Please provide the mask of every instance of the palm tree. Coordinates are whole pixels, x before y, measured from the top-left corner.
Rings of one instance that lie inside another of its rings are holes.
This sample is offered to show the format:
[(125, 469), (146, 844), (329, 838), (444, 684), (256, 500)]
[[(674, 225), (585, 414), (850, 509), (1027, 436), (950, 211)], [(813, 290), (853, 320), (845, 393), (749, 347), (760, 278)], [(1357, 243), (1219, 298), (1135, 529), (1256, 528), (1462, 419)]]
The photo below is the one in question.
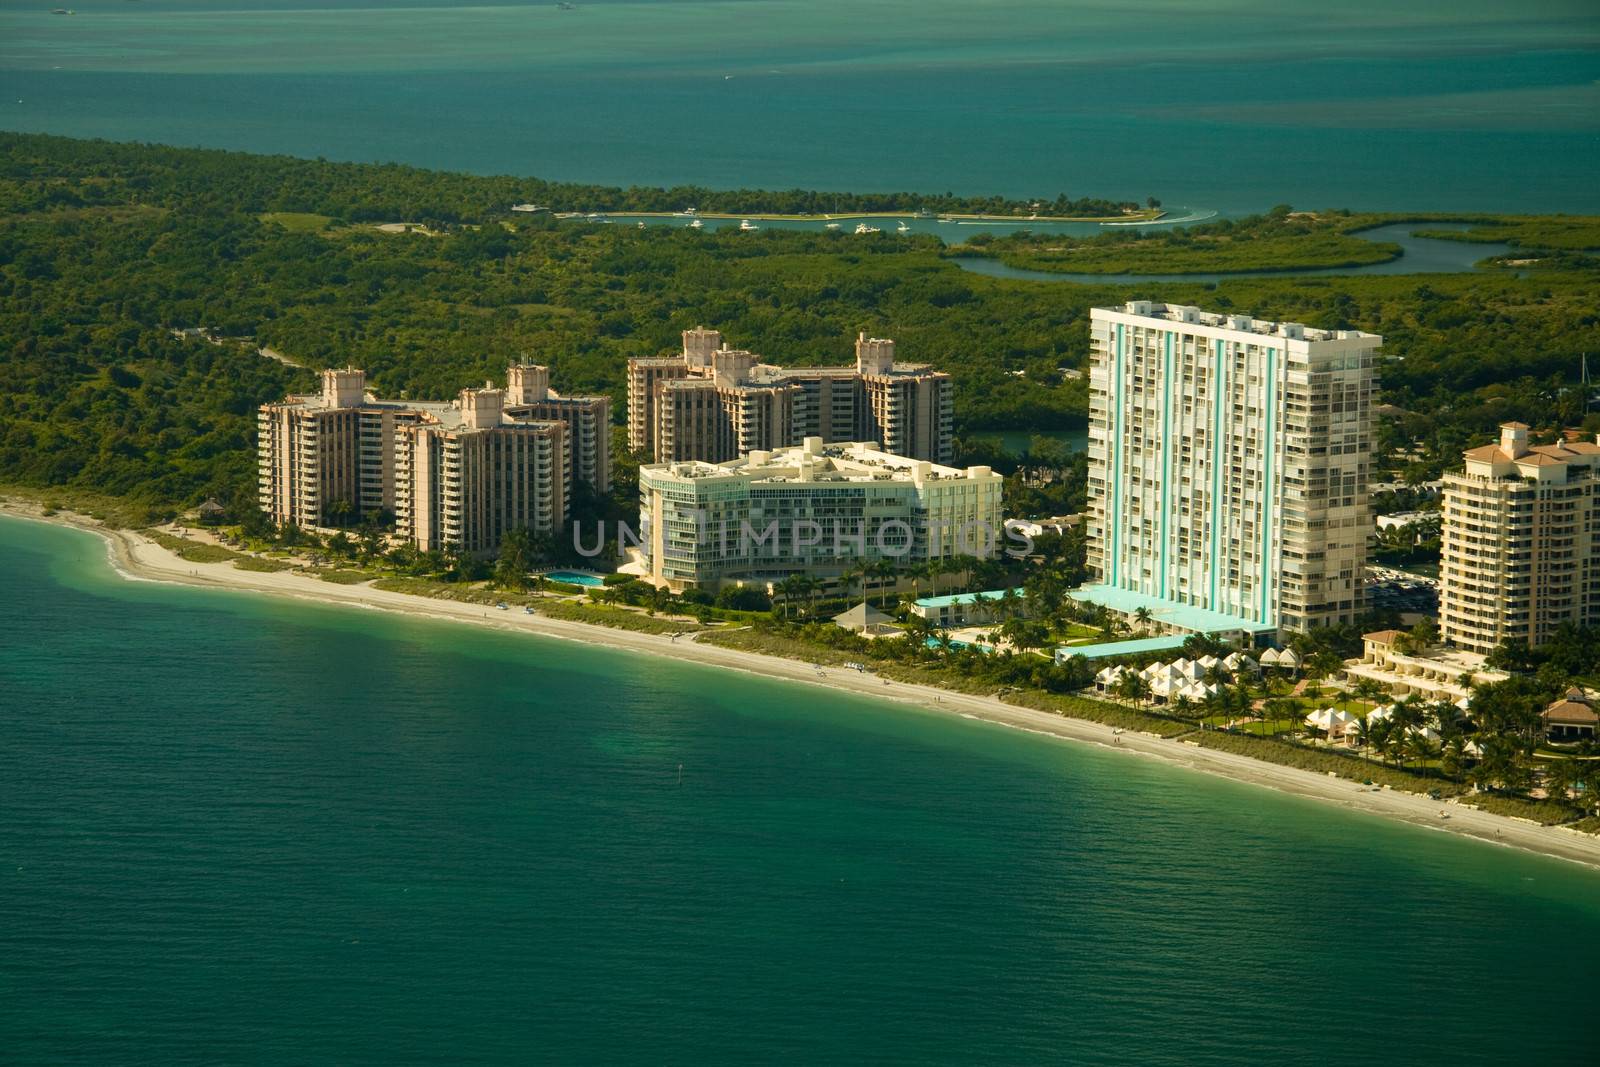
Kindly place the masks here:
[(1117, 695), (1136, 702), (1141, 702), (1150, 694), (1150, 686), (1148, 680), (1138, 673), (1130, 671), (1122, 676), (1117, 683), (1116, 688)]
[(1424, 773), (1426, 774), (1425, 762), (1435, 755), (1432, 743), (1421, 729), (1417, 729), (1408, 733), (1403, 742), (1405, 751), (1419, 763), (1424, 765)]
[(1387, 762), (1390, 755), (1399, 736), (1393, 720), (1387, 719), (1381, 719), (1368, 724), (1367, 735), (1373, 751), (1377, 753), (1381, 761)]
[(782, 599), (782, 606), (784, 618), (789, 619), (792, 611), (794, 598), (803, 592), (804, 576), (799, 574), (793, 574), (783, 579), (776, 584), (775, 590)]
[(875, 576), (880, 580), (879, 603), (883, 603), (885, 598), (884, 589), (885, 583), (891, 588), (897, 584), (901, 571), (900, 567), (894, 559), (885, 557), (872, 564), (872, 570)]
[(1135, 621), (1139, 623), (1141, 627), (1146, 627), (1152, 622), (1153, 614), (1149, 608), (1145, 606), (1141, 606), (1133, 613)]
[(1382, 684), (1373, 679), (1364, 677), (1358, 679), (1350, 691), (1356, 699), (1375, 705), (1386, 695), (1387, 691)]
[(1569, 792), (1581, 779), (1582, 775), (1576, 762), (1571, 759), (1555, 759), (1548, 763), (1545, 776), (1545, 788), (1550, 799), (1565, 802)]
[(798, 574), (794, 576), (798, 580), (797, 589), (807, 597), (807, 616), (815, 616), (815, 594), (821, 586), (821, 582), (812, 576), (804, 574)]

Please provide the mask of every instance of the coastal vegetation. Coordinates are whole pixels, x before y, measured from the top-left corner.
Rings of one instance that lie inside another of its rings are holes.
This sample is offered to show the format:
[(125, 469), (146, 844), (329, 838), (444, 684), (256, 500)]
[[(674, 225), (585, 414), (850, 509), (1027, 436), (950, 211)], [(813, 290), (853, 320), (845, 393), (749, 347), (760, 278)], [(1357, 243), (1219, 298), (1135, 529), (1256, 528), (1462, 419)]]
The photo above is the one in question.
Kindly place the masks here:
[[(1580, 353), (1600, 350), (1600, 270), (1572, 266), (1529, 274), (1237, 278), (1219, 284), (1051, 285), (991, 278), (958, 270), (934, 238), (884, 234), (868, 243), (829, 233), (768, 230), (754, 235), (559, 223), (539, 215), (472, 227), (455, 222), (507, 200), (501, 180), (414, 170), (4, 134), (0, 147), (0, 480), (125, 498), (154, 519), (209, 496), (245, 508), (255, 496), (254, 411), (261, 402), (311, 387), (318, 366), (365, 365), (375, 389), (394, 395), (437, 399), (501, 374), (512, 357), (546, 361), (566, 392), (610, 392), (620, 419), (626, 358), (671, 351), (682, 328), (715, 324), (734, 342), (788, 365), (847, 363), (857, 330), (895, 337), (905, 358), (947, 369), (955, 379), (958, 436), (986, 428), (1049, 431), (1086, 423), (1087, 308), (1134, 298), (1167, 299), (1386, 335), (1378, 467), (1405, 477), (1432, 477), (1513, 416), (1545, 432), (1586, 420), (1576, 381)], [(437, 219), (439, 237), (381, 232), (353, 219)], [(1262, 227), (1314, 226), (1283, 213)], [(613, 505), (632, 507), (626, 475)], [(299, 366), (258, 354), (263, 345)]]
[[(513, 176), (483, 176), (423, 169), (399, 164), (330, 164), (292, 157), (5, 133), (8, 167), (0, 186), (0, 203), (6, 211), (82, 207), (120, 203), (119, 188), (133, 186), (150, 195), (148, 205), (185, 210), (207, 203), (238, 208), (253, 203), (289, 229), (322, 229), (317, 219), (380, 223), (400, 219), (446, 224), (479, 223), (512, 217), (512, 205), (525, 204), (550, 212), (679, 212), (691, 207), (704, 213), (802, 215), (915, 212), (1058, 217), (1118, 217), (1160, 206), (1152, 197), (1143, 203), (1059, 194), (1026, 198), (904, 192), (862, 193), (807, 190), (714, 189), (693, 185), (620, 187)], [(42, 186), (16, 181), (18, 166), (43, 165), (54, 169), (64, 163), (76, 172), (77, 180)]]
[(991, 256), (1014, 268), (1082, 274), (1200, 274), (1224, 272), (1264, 272), (1368, 266), (1393, 260), (1401, 254), (1399, 245), (1363, 239), (1351, 234), (1390, 221), (1383, 216), (1366, 214), (1293, 212), (1286, 204), (1266, 214), (1169, 229), (1119, 228), (1085, 237), (1020, 233), (1003, 237), (980, 235), (949, 254)]
[(1467, 230), (1452, 229), (1430, 230), (1423, 228), (1416, 231), (1419, 236), (1473, 243), (1505, 243), (1521, 249), (1552, 251), (1600, 251), (1600, 219), (1590, 216), (1546, 215), (1542, 216), (1492, 216), (1471, 218), (1472, 226)]

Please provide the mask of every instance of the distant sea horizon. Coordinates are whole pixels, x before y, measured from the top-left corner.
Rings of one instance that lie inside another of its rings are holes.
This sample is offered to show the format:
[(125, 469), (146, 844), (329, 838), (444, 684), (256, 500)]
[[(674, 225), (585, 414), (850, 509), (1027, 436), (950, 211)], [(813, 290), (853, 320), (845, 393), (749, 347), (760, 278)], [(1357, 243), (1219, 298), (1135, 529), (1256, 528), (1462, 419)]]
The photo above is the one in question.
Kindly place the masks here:
[(1284, 203), (1311, 209), (1600, 213), (1600, 11), (1575, 0), (1528, 6), (1501, 0), (1467, 0), (1436, 12), (1364, 0), (1330, 9), (1310, 0), (1237, 0), (1225, 10), (1154, 0), (1135, 17), (1090, 4), (1032, 1), (846, 4), (835, 0), (590, 0), (566, 10), (551, 3), (450, 7), (368, 0), (302, 0), (277, 8), (262, 0), (87, 0), (62, 16), (31, 0), (0, 0), (0, 129), (366, 161), (600, 184), (879, 191), (1139, 199), (1242, 214)]

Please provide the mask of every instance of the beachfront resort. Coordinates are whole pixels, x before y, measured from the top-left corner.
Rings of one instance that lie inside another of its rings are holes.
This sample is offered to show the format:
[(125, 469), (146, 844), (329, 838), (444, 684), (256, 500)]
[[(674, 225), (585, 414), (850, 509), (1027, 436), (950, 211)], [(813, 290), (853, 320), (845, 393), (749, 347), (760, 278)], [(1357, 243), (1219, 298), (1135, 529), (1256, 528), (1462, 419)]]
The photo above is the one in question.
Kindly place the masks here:
[[(718, 610), (768, 610), (777, 622), (828, 626), (873, 649), (913, 648), (912, 656), (979, 657), (997, 672), (1020, 660), (1035, 685), (1088, 691), (1160, 716), (1366, 754), (1392, 743), (1476, 760), (1466, 732), (1505, 729), (1504, 709), (1478, 700), (1516, 682), (1505, 648), (1535, 649), (1600, 621), (1600, 444), (1573, 432), (1536, 444), (1527, 425), (1507, 423), (1497, 443), (1465, 451), (1461, 468), (1434, 485), (1373, 484), (1375, 368), (1383, 337), (1181, 305), (1136, 301), (1091, 310), (1086, 505), (1081, 516), (1007, 517), (1008, 477), (986, 464), (952, 465), (950, 386), (946, 375), (896, 363), (893, 341), (858, 335), (854, 367), (783, 369), (726, 344), (716, 329), (683, 330), (680, 353), (628, 360), (625, 448), (640, 460), (633, 544), (619, 532), (615, 553), (546, 576), (567, 594), (644, 611), (689, 604), (702, 625)], [(612, 488), (609, 398), (558, 395), (544, 366), (513, 363), (503, 386), (463, 389), (452, 402), (378, 399), (357, 370), (324, 371), (322, 391), (261, 408), (261, 508), (277, 525), (329, 532), (370, 511), (392, 517), (389, 544), (489, 559), (520, 529), (551, 540), (571, 526), (573, 487)], [(1589, 743), (1594, 699), (1580, 684), (1532, 709), (1525, 725), (1554, 746)], [(1440, 579), (1368, 567), (1373, 546), (1419, 528), (1435, 531), (1444, 546)], [(1014, 474), (1021, 486), (1050, 484), (1050, 470)], [(1375, 516), (1377, 493), (1412, 510)]]

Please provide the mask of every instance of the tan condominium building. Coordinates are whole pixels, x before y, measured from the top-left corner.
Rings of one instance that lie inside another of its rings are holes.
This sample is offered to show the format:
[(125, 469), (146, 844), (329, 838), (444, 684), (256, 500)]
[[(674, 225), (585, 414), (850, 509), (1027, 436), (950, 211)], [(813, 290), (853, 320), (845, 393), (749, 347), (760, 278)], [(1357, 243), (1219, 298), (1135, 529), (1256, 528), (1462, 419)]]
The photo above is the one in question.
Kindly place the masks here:
[(875, 442), (830, 444), (811, 436), (798, 447), (756, 451), (730, 462), (682, 461), (643, 466), (640, 472), (642, 558), (651, 582), (675, 590), (782, 578), (795, 574), (825, 578), (841, 575), (860, 561), (894, 560), (909, 563), (956, 555), (991, 556), (1000, 548), (1002, 478), (986, 467), (960, 469), (884, 452)]
[(1506, 642), (1536, 647), (1546, 642), (1562, 624), (1600, 625), (1600, 441), (1575, 440), (1553, 445), (1529, 445), (1529, 428), (1519, 422), (1502, 425), (1500, 442), (1466, 451), (1464, 469), (1444, 477), (1440, 597), (1441, 631), (1446, 641), (1465, 649), (1484, 653)]
[(394, 441), (397, 428), (422, 417), (416, 405), (367, 397), (363, 371), (353, 369), (322, 371), (322, 392), (262, 405), (258, 414), (258, 474), (260, 507), (278, 524), (310, 528), (349, 525), (373, 511), (394, 512), (396, 504)]
[(1197, 608), (1220, 629), (1297, 631), (1352, 622), (1363, 610), (1363, 571), (1371, 522), (1368, 499), (1374, 361), (1382, 337), (1355, 330), (1326, 330), (1179, 305), (1136, 301), (1091, 312), (1088, 564), (1099, 583), (1074, 594), (1129, 615), (1145, 608), (1155, 619), (1194, 615)]
[(562, 396), (549, 388), (549, 370), (544, 365), (516, 364), (508, 368), (506, 414), (515, 421), (560, 421), (567, 427), (568, 487), (585, 483), (600, 495), (611, 490), (610, 430), (611, 426), (611, 398), (606, 396)]
[[(351, 525), (376, 510), (395, 516), (397, 536), (424, 549), (452, 549), (477, 555), (494, 552), (505, 532), (524, 527), (539, 533), (554, 533), (568, 516), (573, 479), (609, 486), (608, 405), (606, 398), (560, 398), (549, 392), (543, 367), (518, 366), (510, 374), (518, 404), (508, 404), (507, 391), (491, 388), (464, 390), (454, 402), (390, 401), (367, 395), (363, 371), (350, 369), (323, 371), (321, 392), (260, 407), (258, 450), (260, 506), (278, 525), (324, 528)], [(575, 461), (568, 451), (573, 440), (583, 454)]]
[(560, 421), (512, 421), (504, 411), (505, 392), (497, 388), (463, 390), (455, 404), (428, 408), (419, 420), (399, 427), (396, 442), (396, 534), (421, 550), (452, 550), (480, 556), (497, 552), (506, 534), (523, 528), (537, 534), (555, 534), (567, 516), (566, 424)]
[(952, 454), (953, 389), (948, 375), (917, 365), (896, 365), (892, 340), (857, 337), (854, 367), (783, 368), (763, 363), (752, 353), (726, 347), (719, 331), (696, 327), (683, 333), (683, 350), (680, 356), (630, 360), (628, 365), (629, 447), (660, 462), (695, 459), (720, 463), (752, 451), (791, 447), (812, 436), (831, 441), (876, 440), (888, 453), (946, 463)]

